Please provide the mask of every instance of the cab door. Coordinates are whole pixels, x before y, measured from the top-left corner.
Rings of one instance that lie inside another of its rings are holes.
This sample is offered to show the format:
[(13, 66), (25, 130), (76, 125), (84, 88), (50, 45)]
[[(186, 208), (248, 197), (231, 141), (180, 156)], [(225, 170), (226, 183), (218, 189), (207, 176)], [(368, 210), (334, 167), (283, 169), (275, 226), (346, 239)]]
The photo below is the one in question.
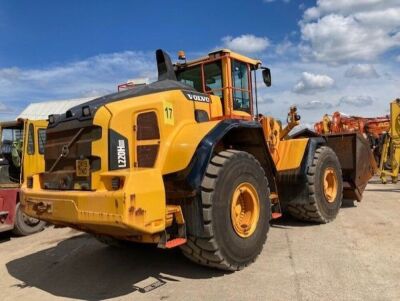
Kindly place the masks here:
[(46, 140), (46, 134), (47, 120), (26, 120), (24, 127), (24, 149), (22, 165), (23, 167), (23, 173), (22, 178), (24, 182), (28, 176), (39, 173), (44, 172), (45, 168), (44, 156), (44, 152)]

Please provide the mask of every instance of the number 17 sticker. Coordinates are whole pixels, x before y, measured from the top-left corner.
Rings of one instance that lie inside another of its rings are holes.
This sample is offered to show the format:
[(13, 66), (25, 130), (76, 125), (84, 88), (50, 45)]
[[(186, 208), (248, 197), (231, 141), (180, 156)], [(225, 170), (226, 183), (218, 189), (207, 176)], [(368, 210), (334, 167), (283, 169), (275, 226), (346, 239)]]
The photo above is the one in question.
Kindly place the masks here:
[(166, 101), (164, 101), (164, 122), (165, 124), (174, 125), (174, 114), (173, 105), (170, 103)]

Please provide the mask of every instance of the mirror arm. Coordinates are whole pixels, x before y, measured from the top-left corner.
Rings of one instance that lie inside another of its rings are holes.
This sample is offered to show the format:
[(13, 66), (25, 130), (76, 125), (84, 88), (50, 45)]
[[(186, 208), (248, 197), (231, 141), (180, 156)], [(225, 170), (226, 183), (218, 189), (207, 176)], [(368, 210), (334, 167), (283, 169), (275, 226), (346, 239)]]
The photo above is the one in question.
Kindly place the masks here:
[(256, 112), (256, 119), (258, 116), (258, 99), (257, 84), (257, 70), (254, 70), (254, 78), (255, 92), (254, 90), (255, 94), (255, 98)]

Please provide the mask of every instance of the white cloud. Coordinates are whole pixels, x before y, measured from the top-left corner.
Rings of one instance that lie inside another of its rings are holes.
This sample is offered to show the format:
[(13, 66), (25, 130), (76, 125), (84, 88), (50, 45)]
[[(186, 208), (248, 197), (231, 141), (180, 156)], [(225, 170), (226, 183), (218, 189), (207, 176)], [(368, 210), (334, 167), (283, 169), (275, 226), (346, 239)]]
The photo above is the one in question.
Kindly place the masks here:
[(98, 55), (82, 60), (40, 69), (33, 69), (11, 68), (0, 69), (0, 97), (7, 101), (15, 101), (19, 103), (23, 106), (22, 102), (37, 101), (41, 100), (74, 98), (86, 96), (92, 96), (117, 91), (117, 85), (133, 77), (147, 77), (155, 79), (156, 73), (156, 66), (153, 54), (141, 52), (126, 51), (124, 52)]
[[(374, 63), (374, 67), (379, 73), (381, 77), (370, 80), (351, 80), (345, 77), (345, 73), (352, 65), (326, 65), (326, 63), (279, 60), (269, 61), (268, 66), (271, 68), (273, 83), (270, 88), (263, 88), (261, 84), (258, 90), (260, 94), (267, 98), (272, 98), (276, 102), (272, 104), (259, 103), (259, 112), (269, 112), (271, 116), (281, 119), (284, 124), (290, 104), (297, 104), (299, 109), (299, 114), (302, 118), (301, 123), (313, 123), (321, 119), (325, 113), (331, 114), (335, 111), (343, 112), (349, 115), (358, 115), (368, 117), (381, 116), (385, 115), (389, 107), (389, 102), (394, 98), (399, 97), (400, 75), (400, 69), (398, 64), (392, 61), (382, 60), (384, 61)], [(335, 83), (332, 88), (320, 91), (317, 93), (296, 93), (293, 89), (294, 83), (298, 82), (304, 69), (313, 74), (325, 74), (334, 79)], [(359, 106), (349, 105), (344, 102), (338, 103), (342, 98), (348, 96), (343, 100), (347, 101), (352, 100), (349, 96), (353, 98), (365, 95), (370, 96), (374, 102), (371, 106), (369, 100), (365, 101)], [(323, 104), (308, 104), (310, 101), (318, 101)], [(257, 78), (261, 83), (261, 75)], [(308, 105), (303, 108), (304, 103)]]
[(347, 69), (345, 73), (345, 77), (352, 78), (363, 79), (378, 78), (379, 76), (373, 65), (367, 64), (356, 64)]
[(370, 96), (345, 96), (340, 99), (338, 104), (339, 106), (343, 105), (348, 106), (348, 105), (356, 107), (366, 106), (370, 106), (374, 103), (374, 99)]
[(3, 102), (0, 102), (0, 114), (6, 114), (13, 113), (14, 111), (14, 109), (10, 107)]
[(344, 63), (353, 61), (368, 60), (374, 60), (389, 50), (400, 46), (400, 1), (394, 0), (318, 0), (317, 5), (306, 10), (300, 23), (303, 43), (302, 48), (304, 58), (334, 64)]
[(312, 8), (308, 8), (304, 13), (304, 15), (303, 17), (305, 21), (308, 21), (316, 19), (320, 17), (320, 11), (315, 7), (310, 7)]
[(395, 8), (389, 8), (382, 10), (357, 13), (354, 16), (356, 20), (363, 24), (367, 26), (369, 25), (373, 27), (378, 27), (384, 29), (391, 30), (395, 30), (400, 24), (400, 7)]
[(330, 88), (334, 85), (335, 81), (330, 77), (326, 75), (314, 74), (307, 72), (303, 72), (301, 77), (298, 81), (293, 88), (293, 91), (296, 93), (312, 94), (313, 93), (326, 90)]
[(271, 104), (275, 103), (274, 99), (270, 97), (269, 97), (266, 95), (260, 95), (258, 98), (258, 103), (261, 104)]
[(10, 68), (8, 68), (0, 69), (0, 86), (3, 85), (7, 84), (14, 80), (18, 79), (18, 78), (20, 75), (20, 71), (18, 68), (14, 67)]
[(270, 40), (266, 37), (258, 37), (254, 35), (250, 34), (245, 34), (237, 37), (227, 36), (222, 38), (223, 47), (228, 48), (232, 50), (244, 53), (255, 53), (263, 51), (270, 45)]
[(83, 90), (79, 91), (79, 94), (83, 97), (94, 97), (102, 95), (106, 95), (117, 91), (113, 90), (112, 90), (104, 88), (99, 88), (95, 89)]
[(290, 40), (286, 39), (279, 43), (275, 46), (275, 50), (276, 54), (280, 55), (284, 55), (286, 53), (294, 47), (293, 43)]
[[(285, 49), (285, 39), (271, 45), (272, 50), (265, 53), (262, 58), (271, 68), (273, 83), (272, 87), (267, 89), (262, 87), (258, 90), (264, 97), (274, 99), (276, 103), (259, 103), (259, 112), (269, 112), (273, 116), (284, 120), (290, 105), (296, 102), (302, 117), (301, 123), (312, 123), (321, 119), (324, 114), (339, 111), (351, 115), (358, 115), (367, 117), (382, 116), (386, 114), (389, 108), (389, 102), (394, 98), (398, 97), (400, 82), (400, 35), (400, 0), (317, 0), (315, 5), (304, 12), (303, 17), (299, 24), (299, 30), (301, 37), (301, 44), (294, 44)], [(334, 80), (333, 84), (319, 86), (312, 80), (304, 79), (302, 74), (304, 70), (313, 75), (325, 75)], [(304, 59), (299, 60), (297, 54)], [(374, 79), (372, 80), (357, 80), (359, 79)]]
[(329, 15), (320, 19), (316, 22), (301, 24), (302, 39), (308, 44), (303, 48), (305, 56), (322, 62), (341, 63), (356, 60), (372, 60), (389, 49), (395, 47), (400, 46), (400, 36), (392, 35), (379, 28), (370, 28), (362, 25), (355, 20), (353, 16), (346, 17), (338, 15)]
[(299, 108), (303, 110), (320, 110), (318, 111), (325, 110), (329, 110), (333, 108), (333, 106), (332, 104), (328, 102), (323, 102), (318, 100), (315, 100), (300, 104), (299, 103)]
[(317, 0), (317, 5), (308, 9), (318, 12), (318, 16), (321, 15), (333, 13), (339, 13), (344, 15), (348, 15), (357, 12), (365, 12), (369, 11), (382, 10), (388, 8), (394, 7), (399, 5), (398, 0)]

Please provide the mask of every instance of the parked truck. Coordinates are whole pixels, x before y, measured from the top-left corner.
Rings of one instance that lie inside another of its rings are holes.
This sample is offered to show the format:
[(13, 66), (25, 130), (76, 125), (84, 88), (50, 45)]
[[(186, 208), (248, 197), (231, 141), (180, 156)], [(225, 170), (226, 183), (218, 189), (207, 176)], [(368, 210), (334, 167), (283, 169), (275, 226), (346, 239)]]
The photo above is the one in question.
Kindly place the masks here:
[(44, 158), (45, 134), (47, 123), (45, 120), (35, 120), (19, 119), (15, 121), (0, 122), (0, 135), (1, 139), (0, 150), (0, 232), (13, 230), (14, 234), (22, 236), (31, 234), (40, 231), (44, 228), (45, 222), (33, 217), (26, 215), (22, 210), (19, 200), (21, 184), (26, 181), (27, 177), (35, 173), (44, 172)]
[[(187, 61), (184, 53), (180, 53), (178, 62), (173, 65), (169, 56), (162, 50), (156, 50), (158, 81), (101, 97), (70, 109), (63, 114), (49, 116), (45, 149), (45, 171), (29, 177), (24, 185), (22, 202), (26, 213), (36, 218), (88, 232), (106, 243), (123, 240), (139, 243), (153, 243), (162, 248), (180, 247), (184, 255), (193, 261), (203, 265), (232, 271), (241, 269), (253, 262), (261, 251), (266, 240), (271, 218), (279, 217), (285, 210), (300, 220), (317, 223), (333, 222), (339, 211), (343, 197), (361, 200), (363, 191), (374, 170), (372, 155), (368, 143), (361, 135), (354, 133), (325, 136), (308, 131), (300, 132), (291, 137), (275, 118), (259, 115), (257, 97), (257, 75), (261, 75), (266, 86), (271, 86), (271, 72), (259, 61), (223, 48), (195, 60)], [(296, 111), (293, 107), (289, 113), (290, 124), (299, 120)]]

